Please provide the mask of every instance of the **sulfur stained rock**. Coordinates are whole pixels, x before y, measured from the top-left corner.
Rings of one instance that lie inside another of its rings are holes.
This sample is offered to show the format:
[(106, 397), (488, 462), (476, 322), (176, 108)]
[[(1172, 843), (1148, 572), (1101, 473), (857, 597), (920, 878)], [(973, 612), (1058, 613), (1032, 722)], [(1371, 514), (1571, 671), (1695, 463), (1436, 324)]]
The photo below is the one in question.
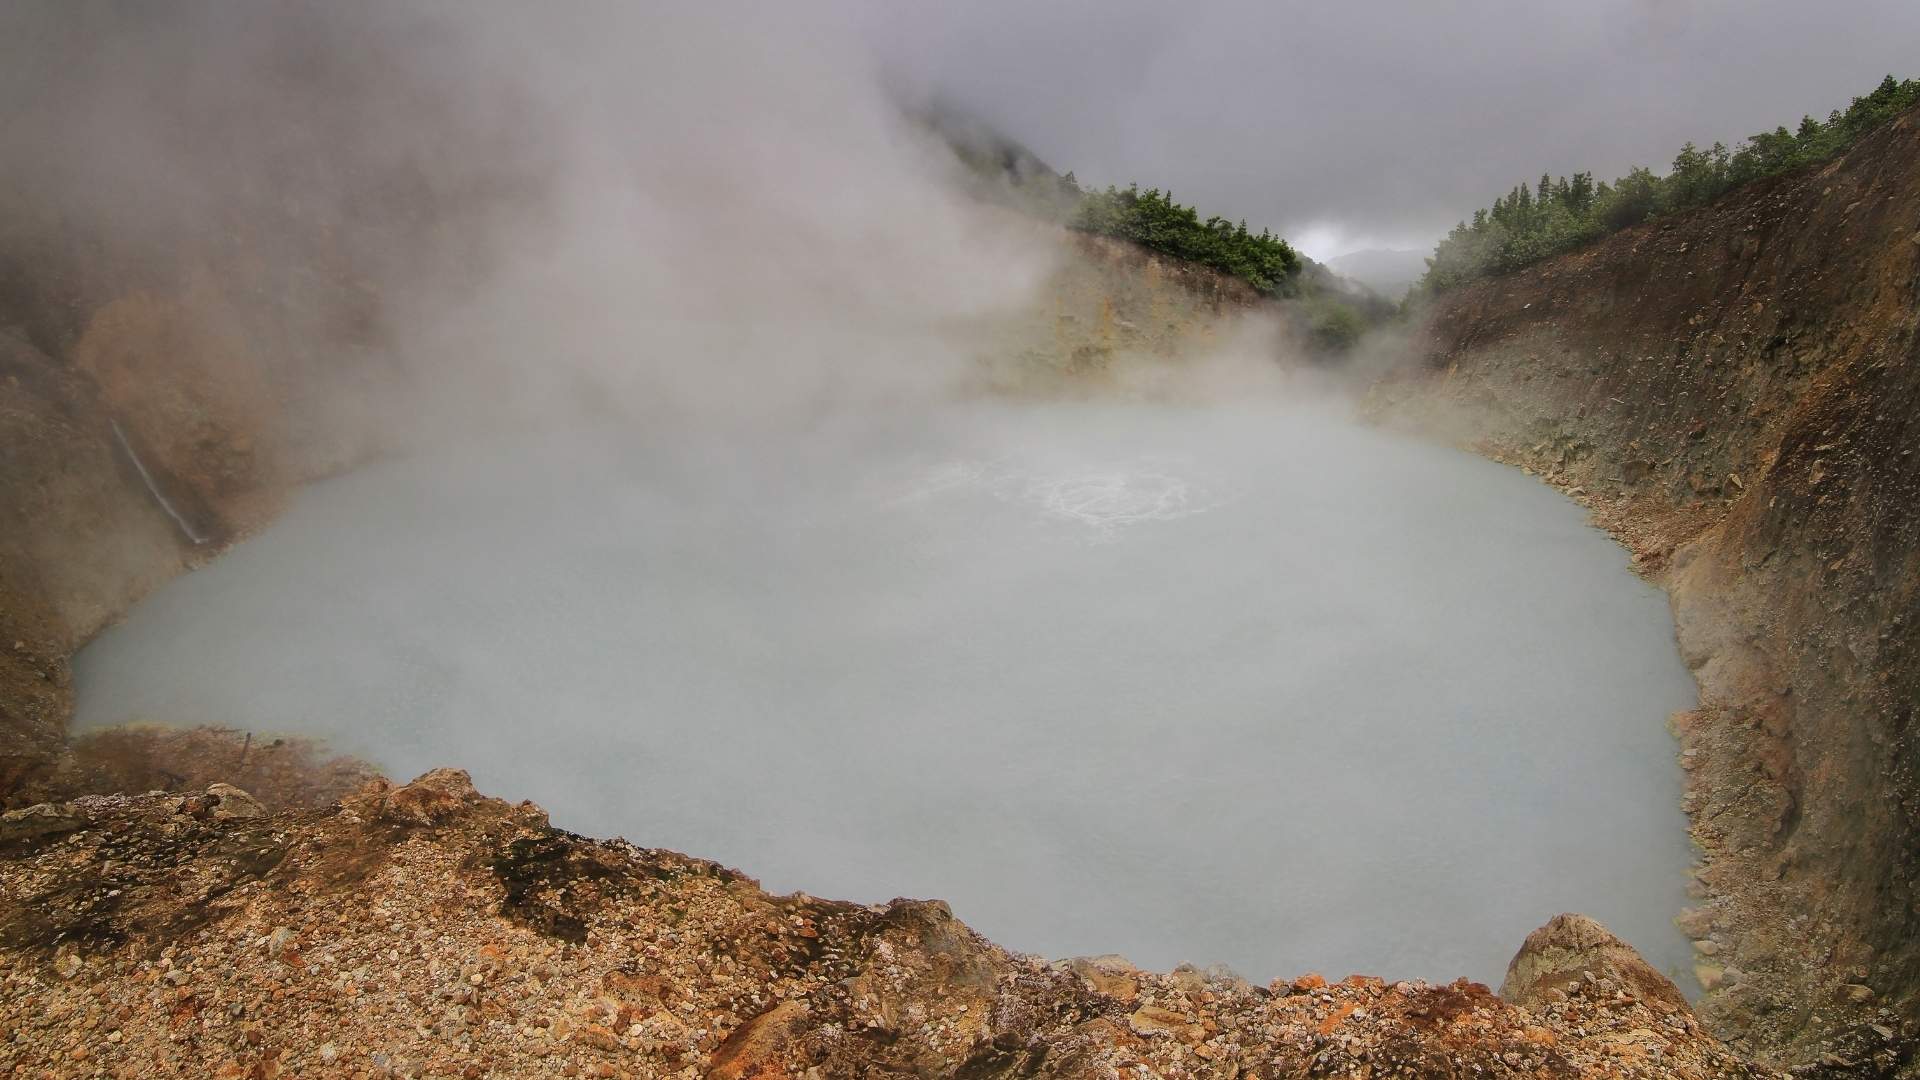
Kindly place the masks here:
[(1068, 969), (1081, 978), (1090, 990), (1113, 998), (1122, 1002), (1132, 1002), (1137, 998), (1139, 990), (1138, 969), (1122, 957), (1110, 954), (1101, 956), (1075, 958), (1067, 963)]

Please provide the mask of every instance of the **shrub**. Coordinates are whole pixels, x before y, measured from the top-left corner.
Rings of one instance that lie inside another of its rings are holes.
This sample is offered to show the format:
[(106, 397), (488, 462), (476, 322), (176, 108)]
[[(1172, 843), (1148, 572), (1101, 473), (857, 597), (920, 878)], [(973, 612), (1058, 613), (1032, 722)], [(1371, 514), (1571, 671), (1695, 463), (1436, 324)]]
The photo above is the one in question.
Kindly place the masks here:
[(1087, 192), (1068, 224), (1079, 231), (1125, 239), (1168, 256), (1202, 265), (1246, 281), (1265, 296), (1292, 295), (1301, 264), (1300, 256), (1283, 240), (1264, 229), (1257, 235), (1248, 231), (1244, 222), (1233, 224), (1217, 216), (1202, 221), (1194, 208), (1178, 204), (1171, 195), (1152, 188), (1142, 193), (1135, 185), (1123, 190), (1109, 186), (1105, 191)]

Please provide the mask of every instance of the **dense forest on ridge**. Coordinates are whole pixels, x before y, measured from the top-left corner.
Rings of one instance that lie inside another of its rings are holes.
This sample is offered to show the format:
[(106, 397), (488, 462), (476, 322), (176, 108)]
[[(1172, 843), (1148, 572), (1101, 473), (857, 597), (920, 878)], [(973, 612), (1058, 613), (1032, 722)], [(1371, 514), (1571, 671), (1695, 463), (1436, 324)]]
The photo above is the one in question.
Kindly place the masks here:
[[(1266, 230), (1251, 234), (1244, 221), (1235, 224), (1215, 215), (1202, 221), (1196, 209), (1176, 202), (1171, 193), (1153, 189), (1142, 192), (1134, 185), (1122, 190), (1111, 186), (1103, 191), (1083, 192), (1067, 224), (1077, 230), (1124, 239), (1168, 256), (1199, 264), (1246, 281), (1262, 294), (1270, 296), (1292, 295), (1302, 264), (1299, 255), (1285, 241)], [(1062, 177), (1062, 185), (1075, 185), (1071, 172)]]
[(1480, 278), (1511, 271), (1658, 216), (1709, 202), (1728, 191), (1755, 180), (1833, 158), (1870, 131), (1920, 101), (1920, 78), (1898, 82), (1889, 74), (1872, 93), (1854, 99), (1846, 110), (1834, 110), (1825, 121), (1804, 117), (1795, 131), (1784, 126), (1748, 137), (1732, 150), (1718, 142), (1703, 151), (1690, 142), (1678, 153), (1665, 177), (1639, 167), (1611, 183), (1595, 182), (1590, 171), (1556, 179), (1544, 173), (1534, 185), (1522, 183), (1454, 228), (1439, 244), (1416, 291), (1436, 292)]

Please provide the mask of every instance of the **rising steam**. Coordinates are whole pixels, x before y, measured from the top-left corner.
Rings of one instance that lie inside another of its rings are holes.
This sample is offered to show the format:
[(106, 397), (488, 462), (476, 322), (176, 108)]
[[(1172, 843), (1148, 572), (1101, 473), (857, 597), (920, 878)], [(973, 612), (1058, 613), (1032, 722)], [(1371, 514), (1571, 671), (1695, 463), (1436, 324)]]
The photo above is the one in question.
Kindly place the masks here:
[[(1687, 690), (1651, 593), (1634, 593), (1618, 553), (1543, 489), (1509, 500), (1518, 476), (1270, 405), (1282, 339), (1265, 319), (1183, 321), (1135, 272), (1124, 295), (1058, 283), (1078, 258), (1064, 232), (966, 195), (950, 148), (910, 118), (913, 79), (877, 66), (852, 12), (793, 6), (30, 0), (0, 10), (1, 146), (0, 316), (89, 374), (147, 463), (211, 501), (384, 459), (308, 492), (274, 528), (159, 594), (79, 659), (82, 719), (211, 722), (324, 735), (395, 768), (469, 764), (488, 788), (549, 803), (559, 821), (738, 860), (781, 884), (879, 899), (905, 890), (950, 896), (1013, 944), (1052, 952), (1133, 948), (1152, 964), (1225, 958), (1275, 972), (1304, 962), (1486, 974), (1524, 930), (1572, 901), (1652, 937), (1673, 910), (1685, 853), (1662, 719)], [(1233, 400), (1238, 409), (981, 404), (981, 387), (1019, 390), (1024, 364), (1072, 334), (1152, 357), (1085, 382), (1117, 397)], [(1556, 813), (1589, 844), (1566, 864), (1628, 887), (1592, 903), (1548, 863), (1567, 835), (1539, 824)], [(1509, 746), (1535, 747), (1608, 782), (1577, 790)], [(1429, 954), (1379, 930), (1436, 907)], [(1557, 634), (1573, 669), (1542, 674), (1541, 642)], [(1456, 951), (1444, 929), (1474, 918), (1476, 940)]]
[(101, 301), (128, 290), (177, 291), (184, 280), (210, 280), (231, 305), (255, 356), (310, 414), (352, 414), (384, 440), (422, 427), (444, 434), (508, 423), (550, 423), (583, 409), (665, 420), (850, 405), (942, 393), (983, 346), (978, 326), (1031, 301), (1058, 248), (1031, 225), (959, 195), (951, 152), (906, 118), (844, 17), (757, 5), (588, 5), (536, 10), (519, 4), (116, 4), (12, 4), (0, 18), (0, 59), (21, 109), (8, 110), (6, 197), (38, 249), (62, 260), (79, 243), (111, 254), (74, 271)]

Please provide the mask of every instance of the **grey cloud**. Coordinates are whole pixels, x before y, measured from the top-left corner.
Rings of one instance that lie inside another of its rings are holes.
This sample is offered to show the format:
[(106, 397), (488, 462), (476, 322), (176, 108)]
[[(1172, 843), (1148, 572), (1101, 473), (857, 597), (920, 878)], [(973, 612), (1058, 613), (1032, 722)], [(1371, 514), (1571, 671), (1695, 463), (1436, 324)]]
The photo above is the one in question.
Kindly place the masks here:
[(1522, 178), (1590, 169), (1607, 178), (1640, 164), (1662, 167), (1683, 142), (1727, 141), (1843, 105), (1887, 74), (1920, 75), (1920, 6), (1905, 0), (1860, 0), (1816, 5), (1794, 0), (1599, 0), (1589, 3), (1434, 2), (1165, 4), (1133, 0), (1039, 4), (985, 0), (966, 4), (885, 4), (867, 11), (869, 33), (889, 65), (966, 104), (1084, 180), (1168, 185), (1187, 202), (1316, 241), (1322, 256), (1350, 247), (1420, 245)]

